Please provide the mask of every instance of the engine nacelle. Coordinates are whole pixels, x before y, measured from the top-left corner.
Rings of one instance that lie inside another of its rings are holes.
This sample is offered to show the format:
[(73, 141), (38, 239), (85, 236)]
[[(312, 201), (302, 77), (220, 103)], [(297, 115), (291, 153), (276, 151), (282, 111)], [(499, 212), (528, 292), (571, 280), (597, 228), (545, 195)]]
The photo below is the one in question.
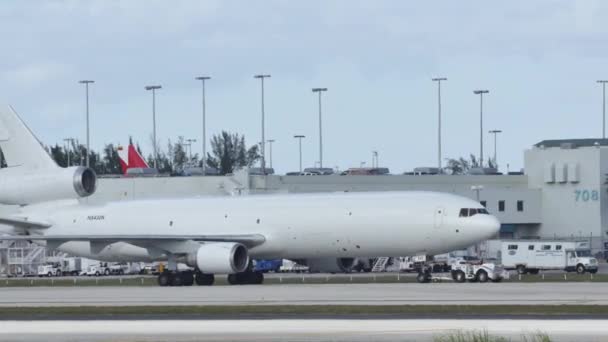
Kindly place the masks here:
[(316, 259), (307, 259), (303, 261), (309, 268), (310, 272), (337, 273), (350, 273), (353, 269), (357, 262), (357, 258), (322, 258)]
[(204, 243), (196, 252), (189, 255), (186, 262), (189, 266), (198, 268), (201, 272), (211, 274), (230, 274), (244, 272), (247, 268), (249, 264), (249, 257), (247, 248), (243, 245), (238, 243), (231, 243), (220, 242), (216, 243)]
[(96, 174), (92, 169), (81, 166), (76, 167), (60, 168), (49, 170), (37, 170), (29, 173), (18, 168), (7, 168), (3, 169), (0, 177), (0, 203), (21, 205), (45, 202), (56, 200), (73, 199), (92, 195), (96, 191), (97, 178)]

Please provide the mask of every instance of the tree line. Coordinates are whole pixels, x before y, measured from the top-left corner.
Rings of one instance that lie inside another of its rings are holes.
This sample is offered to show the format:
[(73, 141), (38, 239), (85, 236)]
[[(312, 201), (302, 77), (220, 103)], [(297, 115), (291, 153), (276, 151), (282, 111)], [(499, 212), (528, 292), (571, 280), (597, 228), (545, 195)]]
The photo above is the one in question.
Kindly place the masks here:
[[(164, 149), (157, 144), (158, 157), (157, 162), (157, 167), (160, 173), (180, 174), (187, 167), (201, 167), (204, 161), (207, 167), (216, 168), (220, 175), (229, 174), (242, 167), (251, 167), (261, 158), (258, 144), (247, 148), (244, 135), (223, 131), (219, 134), (213, 135), (210, 143), (211, 151), (203, 160), (198, 153), (190, 155), (189, 146), (182, 136), (174, 142), (169, 139)], [(88, 151), (90, 167), (99, 175), (122, 174), (118, 152), (118, 146), (111, 143), (105, 145), (102, 151), (98, 152), (94, 150)], [(49, 154), (59, 166), (64, 167), (80, 165), (85, 165), (87, 151), (86, 146), (75, 141), (71, 141), (66, 145), (58, 145), (45, 147)], [(152, 168), (154, 164), (154, 156), (151, 152), (145, 160)], [(4, 156), (0, 148), (0, 167), (6, 167)], [(140, 145), (135, 143), (136, 150), (143, 156)], [(130, 144), (134, 142), (130, 139)]]

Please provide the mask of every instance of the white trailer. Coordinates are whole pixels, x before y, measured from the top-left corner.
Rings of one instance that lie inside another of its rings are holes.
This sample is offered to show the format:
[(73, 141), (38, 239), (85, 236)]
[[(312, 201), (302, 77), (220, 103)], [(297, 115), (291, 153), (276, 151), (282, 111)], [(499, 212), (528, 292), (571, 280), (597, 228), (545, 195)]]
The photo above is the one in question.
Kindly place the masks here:
[(82, 272), (83, 268), (83, 258), (79, 257), (68, 257), (61, 260), (61, 266), (63, 275), (69, 275), (76, 276), (78, 275)]
[(580, 274), (587, 272), (592, 273), (596, 273), (598, 269), (598, 263), (597, 259), (591, 256), (589, 242), (585, 241), (572, 242), (560, 241), (526, 240), (528, 241), (503, 241), (500, 253), (501, 262), (505, 269), (512, 270), (517, 270), (518, 274), (523, 274), (527, 273), (536, 274), (541, 270), (563, 270), (569, 272), (576, 272)]

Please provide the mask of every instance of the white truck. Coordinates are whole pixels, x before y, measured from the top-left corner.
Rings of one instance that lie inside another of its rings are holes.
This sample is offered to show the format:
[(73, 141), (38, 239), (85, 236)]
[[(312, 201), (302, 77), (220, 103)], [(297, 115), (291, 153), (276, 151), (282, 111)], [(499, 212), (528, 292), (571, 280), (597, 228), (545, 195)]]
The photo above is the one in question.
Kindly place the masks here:
[(68, 257), (62, 260), (61, 261), (61, 267), (63, 275), (69, 275), (76, 276), (78, 275), (82, 272), (83, 268), (83, 258), (77, 257)]
[(38, 266), (38, 277), (42, 277), (44, 276), (51, 277), (56, 276), (58, 277), (62, 275), (62, 270), (59, 264), (45, 264), (47, 265), (42, 265)]
[(591, 256), (589, 242), (585, 241), (570, 242), (568, 241), (518, 240), (516, 241), (503, 241), (499, 256), (504, 267), (508, 270), (516, 270), (520, 274), (538, 274), (540, 270), (563, 270), (569, 272), (575, 272), (582, 274), (586, 272), (595, 273), (598, 271), (598, 263), (597, 259)]
[(81, 273), (81, 275), (92, 276), (106, 276), (111, 274), (111, 271), (109, 267), (108, 269), (107, 263), (102, 263), (104, 264), (99, 263), (101, 264), (89, 265), (85, 271)]

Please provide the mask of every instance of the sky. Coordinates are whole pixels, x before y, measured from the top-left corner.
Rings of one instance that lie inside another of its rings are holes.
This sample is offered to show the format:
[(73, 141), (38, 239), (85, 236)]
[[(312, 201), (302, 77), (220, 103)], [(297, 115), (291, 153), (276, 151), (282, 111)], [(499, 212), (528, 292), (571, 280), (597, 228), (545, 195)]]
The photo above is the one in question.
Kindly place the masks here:
[(492, 157), (494, 144), (489, 129), (500, 129), (497, 152), (501, 171), (522, 169), (524, 151), (541, 140), (602, 137), (602, 88), (595, 80), (608, 78), (608, 2), (596, 0), (566, 1), (298, 1), (133, 1), (4, 1), (0, 4), (0, 103), (11, 104), (45, 145), (60, 143), (69, 136), (85, 141), (85, 91), (78, 79), (96, 80), (90, 89), (91, 147), (99, 151), (107, 143), (127, 143), (130, 135), (139, 142), (145, 154), (151, 153), (152, 97), (143, 87), (150, 84), (162, 84), (156, 98), (158, 140), (163, 144), (180, 136), (199, 140), (191, 149), (195, 154), (202, 151), (201, 86), (195, 76), (212, 76), (207, 85), (207, 137), (224, 130), (243, 134), (250, 146), (261, 140), (260, 82), (252, 76), (261, 73), (273, 75), (265, 83), (266, 139), (273, 139), (273, 167), (280, 173), (298, 170), (298, 145), (294, 135), (303, 134), (303, 166), (313, 166), (319, 158), (318, 101), (311, 87), (327, 87), (323, 97), (324, 166), (343, 169), (371, 163), (372, 151), (378, 151), (381, 166), (389, 167), (392, 173), (401, 173), (419, 166), (437, 166), (437, 86), (432, 77), (448, 77), (442, 85), (443, 159), (480, 153), (479, 96), (472, 93), (476, 89), (490, 90), (484, 97), (484, 158)]

